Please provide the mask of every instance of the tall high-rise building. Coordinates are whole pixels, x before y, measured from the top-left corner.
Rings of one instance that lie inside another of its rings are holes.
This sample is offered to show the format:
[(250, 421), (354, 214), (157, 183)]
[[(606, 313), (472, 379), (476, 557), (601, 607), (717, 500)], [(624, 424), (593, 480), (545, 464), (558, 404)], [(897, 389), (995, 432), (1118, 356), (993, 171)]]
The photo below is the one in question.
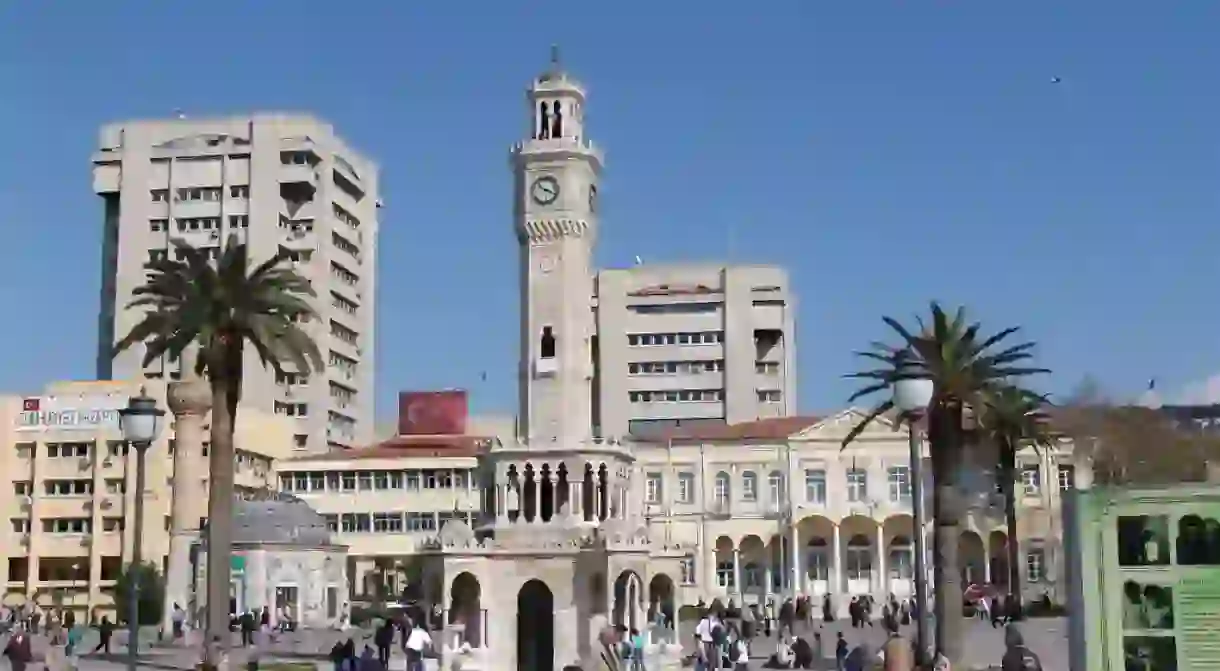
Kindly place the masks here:
[(242, 118), (152, 120), (117, 123), (103, 127), (93, 162), (94, 189), (104, 203), (104, 233), (98, 336), (97, 375), (102, 379), (127, 378), (171, 379), (180, 375), (179, 362), (163, 360), (142, 367), (143, 349), (138, 347), (111, 358), (112, 345), (142, 317), (138, 311), (125, 308), (135, 289), (145, 281), (144, 263), (175, 253), (174, 239), (217, 252), (232, 235), (248, 245), (251, 261), (257, 263), (285, 249), (316, 291), (317, 322), (303, 325), (315, 340), (328, 366), (310, 375), (294, 373), (279, 375), (263, 366), (255, 352), (247, 349), (242, 404), (295, 419), (295, 447), (306, 452), (368, 443), (373, 435), (373, 403), (376, 260), (379, 207), (377, 166), (348, 147), (326, 122), (304, 115), (263, 114)]
[(672, 428), (720, 425), (788, 415), (796, 411), (795, 348), (795, 301), (785, 269), (772, 266), (737, 266), (714, 263), (638, 266), (628, 269), (596, 270), (593, 259), (598, 230), (598, 182), (603, 166), (603, 154), (588, 138), (584, 124), (586, 97), (583, 87), (556, 65), (529, 89), (531, 132), (513, 151), (515, 222), (521, 249), (521, 345), (520, 432), (529, 437), (644, 436)]

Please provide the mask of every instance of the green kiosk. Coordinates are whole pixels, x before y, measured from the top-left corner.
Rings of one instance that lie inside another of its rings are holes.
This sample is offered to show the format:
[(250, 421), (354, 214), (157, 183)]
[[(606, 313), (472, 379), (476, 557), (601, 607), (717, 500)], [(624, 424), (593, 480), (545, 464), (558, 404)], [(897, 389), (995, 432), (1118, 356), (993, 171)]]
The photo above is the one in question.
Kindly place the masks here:
[(1220, 486), (1178, 486), (1159, 489), (1133, 489), (1100, 487), (1066, 493), (1063, 509), (1068, 578), (1070, 660), (1072, 671), (1220, 671)]

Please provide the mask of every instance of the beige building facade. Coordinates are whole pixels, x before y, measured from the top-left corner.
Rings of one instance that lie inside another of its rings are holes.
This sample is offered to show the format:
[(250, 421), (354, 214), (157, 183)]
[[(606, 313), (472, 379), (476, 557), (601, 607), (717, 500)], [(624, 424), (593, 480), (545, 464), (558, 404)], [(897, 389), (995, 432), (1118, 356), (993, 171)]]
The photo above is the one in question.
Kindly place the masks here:
[[(68, 382), (49, 385), (41, 394), (0, 397), (0, 471), (6, 480), (0, 493), (0, 508), (6, 523), (0, 548), (0, 569), (5, 577), (4, 604), (15, 605), (32, 602), (45, 609), (58, 603), (77, 612), (78, 617), (113, 613), (115, 581), (131, 558), (133, 539), (140, 536), (143, 557), (165, 570), (170, 541), (174, 436), (174, 423), (166, 403), (166, 382), (147, 380), (127, 382)], [(289, 419), (242, 408), (236, 430), (236, 482), (240, 488), (257, 490), (275, 487), (274, 462), (291, 454), (294, 428)], [(162, 435), (146, 452), (145, 528), (132, 528), (135, 501), (136, 453), (124, 442), (118, 426), (118, 410), (143, 388), (167, 412)], [(194, 508), (197, 519), (206, 518), (207, 474), (203, 471)]]
[(294, 444), (302, 453), (369, 444), (373, 436), (374, 335), (377, 243), (380, 209), (377, 166), (348, 147), (329, 124), (310, 116), (266, 114), (240, 118), (154, 120), (117, 123), (102, 128), (93, 161), (93, 190), (102, 198), (104, 215), (103, 277), (98, 329), (97, 375), (99, 379), (178, 379), (179, 362), (162, 360), (142, 369), (143, 348), (138, 346), (111, 358), (111, 348), (142, 316), (124, 307), (145, 278), (144, 263), (175, 254), (174, 239), (217, 252), (232, 235), (246, 244), (255, 263), (285, 250), (316, 291), (317, 322), (303, 325), (321, 349), (328, 367), (309, 376), (294, 372), (279, 374), (262, 366), (253, 350), (247, 353), (243, 397), (258, 410), (292, 419)]
[[(650, 540), (648, 581), (660, 595), (672, 580), (676, 606), (712, 601), (762, 602), (769, 596), (791, 594), (830, 595), (838, 608), (856, 594), (912, 596), (914, 522), (907, 431), (882, 419), (845, 450), (839, 449), (842, 438), (864, 415), (853, 408), (829, 417), (787, 417), (688, 432), (665, 440), (633, 442), (628, 506), (639, 516)], [(337, 542), (349, 547), (354, 597), (370, 599), (379, 580), (394, 594), (402, 589), (408, 558), (427, 549), (447, 521), (458, 518), (476, 530), (488, 521), (488, 487), (496, 480), (479, 465), (499, 439), (454, 437), (404, 437), (349, 454), (294, 458), (276, 463), (280, 490), (300, 497), (324, 515)], [(1062, 493), (1087, 476), (1068, 443), (1049, 451), (1024, 450), (1019, 457), (1018, 526), (1024, 592), (1029, 596), (1063, 596), (1062, 532), (1059, 524)], [(972, 508), (959, 545), (966, 583), (1001, 584), (1007, 582), (1006, 531), (1001, 498), (994, 490), (972, 491)]]
[(657, 435), (679, 427), (715, 426), (794, 414), (797, 410), (795, 358), (795, 297), (786, 271), (776, 266), (693, 264), (646, 264), (627, 269), (600, 270), (596, 276), (595, 295), (597, 339), (595, 379), (597, 411), (593, 423), (601, 436)]

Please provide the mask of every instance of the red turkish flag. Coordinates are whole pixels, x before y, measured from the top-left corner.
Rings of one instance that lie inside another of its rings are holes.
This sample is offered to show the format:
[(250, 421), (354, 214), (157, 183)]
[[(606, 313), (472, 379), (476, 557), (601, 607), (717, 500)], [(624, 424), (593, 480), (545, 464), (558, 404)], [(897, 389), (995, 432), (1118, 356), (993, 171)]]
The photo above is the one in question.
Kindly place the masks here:
[(28, 412), (35, 412), (39, 411), (40, 405), (40, 399), (36, 398), (23, 399), (23, 411)]

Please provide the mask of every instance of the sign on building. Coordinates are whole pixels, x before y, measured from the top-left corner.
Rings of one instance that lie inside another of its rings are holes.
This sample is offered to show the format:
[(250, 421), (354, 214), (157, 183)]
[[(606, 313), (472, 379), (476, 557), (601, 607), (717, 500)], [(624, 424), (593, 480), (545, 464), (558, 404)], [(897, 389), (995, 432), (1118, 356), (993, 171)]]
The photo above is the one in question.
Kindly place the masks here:
[(1064, 504), (1066, 554), (1068, 558), (1071, 668), (1082, 671), (1171, 670), (1196, 671), (1220, 669), (1220, 638), (1216, 624), (1220, 621), (1220, 487), (1182, 487), (1149, 490), (1102, 488), (1067, 493)]
[(96, 395), (94, 396), (35, 397), (23, 399), (22, 411), (17, 417), (14, 428), (18, 431), (66, 430), (96, 431), (101, 429), (110, 428), (117, 430), (119, 418), (118, 410), (126, 405), (126, 399), (118, 396)]

